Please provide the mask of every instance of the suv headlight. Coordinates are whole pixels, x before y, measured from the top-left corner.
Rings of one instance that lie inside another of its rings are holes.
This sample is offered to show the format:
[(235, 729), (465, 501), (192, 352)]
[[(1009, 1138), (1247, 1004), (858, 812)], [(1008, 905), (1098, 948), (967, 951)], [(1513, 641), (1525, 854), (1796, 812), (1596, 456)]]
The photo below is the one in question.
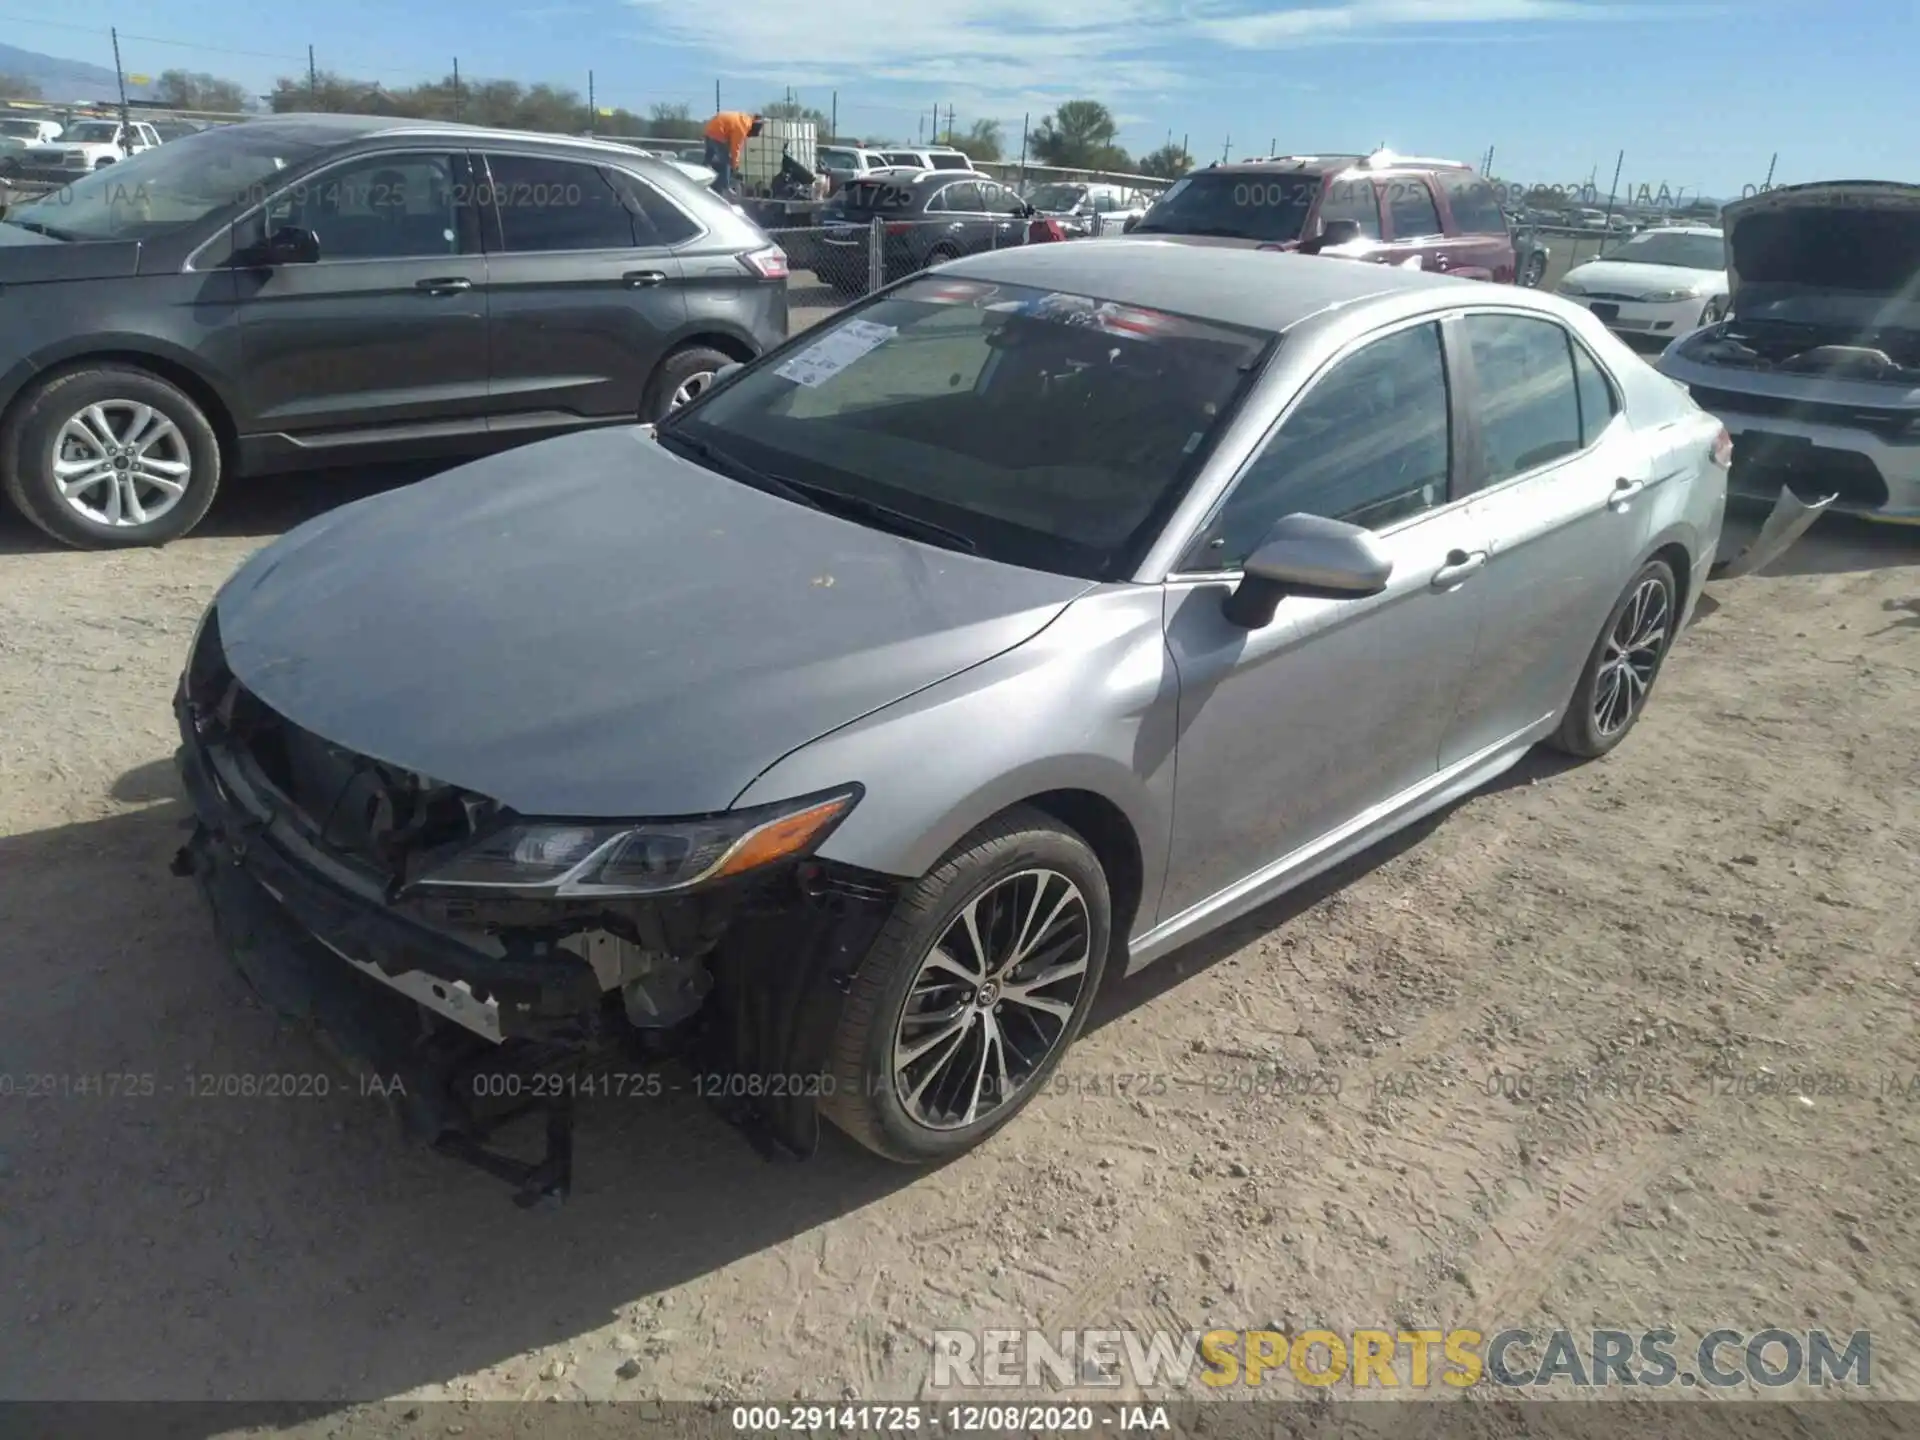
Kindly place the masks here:
[(862, 793), (857, 785), (842, 790), (714, 816), (679, 820), (615, 822), (585, 821), (527, 821), (508, 824), (429, 866), (404, 888), (408, 891), (502, 891), (552, 898), (642, 896), (682, 891), (811, 854), (854, 806)]

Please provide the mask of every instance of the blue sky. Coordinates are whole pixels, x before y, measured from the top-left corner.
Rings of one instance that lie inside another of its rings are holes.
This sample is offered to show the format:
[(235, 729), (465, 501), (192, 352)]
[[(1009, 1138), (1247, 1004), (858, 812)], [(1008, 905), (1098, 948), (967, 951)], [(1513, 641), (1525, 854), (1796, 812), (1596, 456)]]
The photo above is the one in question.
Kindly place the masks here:
[(463, 75), (554, 81), (584, 90), (590, 66), (600, 102), (641, 110), (663, 99), (710, 111), (717, 78), (726, 107), (748, 108), (795, 88), (800, 99), (825, 109), (837, 88), (842, 129), (907, 140), (935, 105), (1002, 121), (1016, 150), (1022, 113), (1038, 117), (1063, 98), (1099, 98), (1123, 121), (1122, 142), (1139, 151), (1185, 135), (1199, 159), (1281, 150), (1392, 147), (1477, 161), (1491, 145), (1501, 177), (1548, 183), (1609, 182), (1617, 151), (1626, 151), (1624, 181), (1727, 196), (1762, 180), (1777, 150), (1776, 183), (1835, 177), (1920, 180), (1919, 5), (1909, 0), (1728, 0), (1724, 3), (1626, 3), (1622, 0), (1312, 0), (1263, 8), (1256, 0), (506, 0), (338, 0), (293, 7), (242, 0), (107, 0), (47, 24), (44, 8), (0, 0), (0, 34), (19, 47), (111, 65), (107, 34), (66, 18), (83, 15), (120, 28), (127, 70), (152, 73), (175, 66), (213, 71), (265, 90), (277, 74), (302, 71), (309, 43), (321, 66), (395, 85), (446, 73), (457, 53)]

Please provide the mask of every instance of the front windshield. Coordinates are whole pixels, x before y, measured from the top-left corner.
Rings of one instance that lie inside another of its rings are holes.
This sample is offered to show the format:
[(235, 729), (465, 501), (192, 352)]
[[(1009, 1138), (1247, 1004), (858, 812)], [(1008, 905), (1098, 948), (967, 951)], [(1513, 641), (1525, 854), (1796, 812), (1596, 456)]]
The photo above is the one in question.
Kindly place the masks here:
[(145, 151), (83, 177), (31, 203), (7, 209), (5, 221), (63, 240), (139, 240), (199, 221), (229, 207), (263, 199), (275, 174), (315, 154), (319, 147), (279, 132), (269, 135), (236, 125), (185, 137)]
[(1649, 230), (1606, 253), (1601, 258), (1623, 262), (1715, 271), (1725, 268), (1724, 242), (1721, 236)]
[(76, 142), (93, 143), (112, 143), (117, 138), (119, 127), (115, 122), (105, 121), (90, 121), (77, 124), (63, 134), (62, 139)]
[(1320, 176), (1270, 176), (1257, 172), (1201, 173), (1181, 178), (1147, 211), (1133, 233), (1160, 233), (1241, 238), (1267, 243), (1284, 243), (1299, 239), (1320, 188)]
[(891, 509), (918, 525), (951, 531), (962, 547), (1007, 563), (1095, 579), (1126, 576), (1176, 500), (1273, 339), (1270, 334), (1077, 296), (978, 281), (930, 278), (915, 281), (814, 330), (781, 360), (755, 366), (659, 427), (663, 444), (704, 445), (752, 470), (817, 492), (829, 511), (835, 499)]
[(1052, 183), (1037, 186), (1027, 198), (1040, 211), (1057, 213), (1068, 212), (1074, 209), (1086, 195), (1085, 187), (1068, 184)]

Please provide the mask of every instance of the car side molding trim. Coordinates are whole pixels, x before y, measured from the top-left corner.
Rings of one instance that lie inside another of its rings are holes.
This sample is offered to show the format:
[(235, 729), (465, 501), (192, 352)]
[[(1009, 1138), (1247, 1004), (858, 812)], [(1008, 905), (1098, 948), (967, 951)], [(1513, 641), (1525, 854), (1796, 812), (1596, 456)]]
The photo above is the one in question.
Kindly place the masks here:
[(1559, 715), (1550, 714), (1442, 770), (1429, 779), (1376, 806), (1348, 822), (1139, 935), (1129, 943), (1128, 974), (1319, 875), (1407, 825), (1452, 803), (1515, 765), (1536, 741), (1551, 733)]

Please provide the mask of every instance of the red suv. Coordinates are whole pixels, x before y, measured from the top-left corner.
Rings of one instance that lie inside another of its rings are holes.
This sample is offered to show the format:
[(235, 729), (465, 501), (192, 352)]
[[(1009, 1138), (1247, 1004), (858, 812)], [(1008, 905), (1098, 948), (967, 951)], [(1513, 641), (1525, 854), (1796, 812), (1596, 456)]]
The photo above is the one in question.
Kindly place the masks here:
[(1135, 235), (1162, 235), (1195, 241), (1317, 253), (1387, 264), (1417, 263), (1423, 269), (1507, 284), (1515, 280), (1516, 251), (1496, 191), (1472, 167), (1455, 162), (1379, 152), (1371, 155), (1291, 156), (1213, 165), (1179, 179), (1128, 231)]

